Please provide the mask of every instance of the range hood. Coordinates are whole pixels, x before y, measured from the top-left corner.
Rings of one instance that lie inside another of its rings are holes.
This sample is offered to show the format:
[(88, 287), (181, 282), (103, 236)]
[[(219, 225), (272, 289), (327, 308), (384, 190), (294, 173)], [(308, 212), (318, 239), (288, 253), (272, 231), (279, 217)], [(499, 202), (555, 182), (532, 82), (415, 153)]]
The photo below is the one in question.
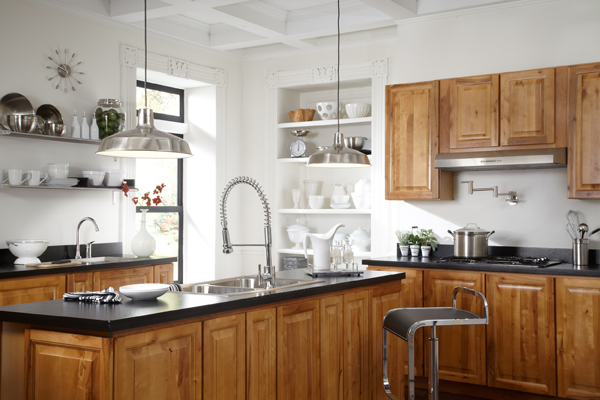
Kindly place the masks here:
[(526, 169), (560, 168), (567, 166), (567, 148), (555, 148), (553, 149), (511, 150), (442, 154), (438, 154), (435, 158), (435, 168), (452, 171), (463, 171), (467, 170), (472, 171)]

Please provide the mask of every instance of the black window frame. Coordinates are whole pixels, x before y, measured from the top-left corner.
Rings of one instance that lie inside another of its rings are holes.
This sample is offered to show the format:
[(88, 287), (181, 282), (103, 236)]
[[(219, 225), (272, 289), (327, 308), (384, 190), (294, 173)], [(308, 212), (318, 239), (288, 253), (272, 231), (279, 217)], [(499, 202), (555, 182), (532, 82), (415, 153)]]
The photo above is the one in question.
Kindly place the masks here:
[[(148, 82), (146, 84), (146, 88), (152, 90), (161, 91), (165, 92), (179, 95), (180, 105), (180, 115), (178, 116), (154, 112), (154, 118), (157, 119), (174, 122), (184, 123), (184, 116), (185, 112), (184, 107), (184, 89), (175, 88), (171, 87)], [(144, 88), (144, 81), (140, 80), (137, 80), (137, 87)]]

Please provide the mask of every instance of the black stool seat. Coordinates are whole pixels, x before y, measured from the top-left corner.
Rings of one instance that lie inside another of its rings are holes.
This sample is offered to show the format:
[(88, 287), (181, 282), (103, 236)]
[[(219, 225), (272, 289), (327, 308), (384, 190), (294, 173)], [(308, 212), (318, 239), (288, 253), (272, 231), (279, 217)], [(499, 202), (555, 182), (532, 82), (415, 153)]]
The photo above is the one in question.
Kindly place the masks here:
[[(408, 334), (409, 328), (418, 322), (432, 321), (432, 323), (426, 323), (422, 326), (432, 326), (434, 321), (436, 325), (440, 326), (445, 325), (456, 325), (456, 320), (469, 320), (473, 319), (482, 320), (486, 320), (475, 313), (451, 307), (440, 307), (438, 308), (418, 308), (396, 309), (389, 312), (384, 319), (383, 328), (400, 337), (405, 340), (408, 340)], [(466, 324), (463, 322), (460, 324)]]

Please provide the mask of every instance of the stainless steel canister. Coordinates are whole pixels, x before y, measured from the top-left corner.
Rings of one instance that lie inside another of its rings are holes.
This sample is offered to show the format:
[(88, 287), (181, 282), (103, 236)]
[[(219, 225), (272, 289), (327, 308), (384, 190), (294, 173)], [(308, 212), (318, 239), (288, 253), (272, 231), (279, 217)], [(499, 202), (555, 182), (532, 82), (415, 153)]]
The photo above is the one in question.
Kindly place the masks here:
[(588, 265), (589, 247), (589, 239), (573, 239), (573, 265), (578, 266), (584, 266)]
[(488, 239), (495, 231), (490, 232), (480, 228), (474, 223), (469, 223), (464, 227), (453, 232), (449, 230), (447, 231), (454, 237), (454, 256), (462, 258), (483, 258), (488, 256)]

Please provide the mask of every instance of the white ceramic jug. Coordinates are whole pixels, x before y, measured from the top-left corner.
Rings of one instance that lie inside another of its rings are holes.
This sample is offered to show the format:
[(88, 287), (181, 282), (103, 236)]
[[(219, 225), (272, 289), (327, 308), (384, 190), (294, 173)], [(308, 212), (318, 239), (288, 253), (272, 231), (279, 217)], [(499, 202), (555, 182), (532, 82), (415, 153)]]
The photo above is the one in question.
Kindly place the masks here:
[(311, 239), (313, 251), (313, 271), (326, 271), (330, 270), (330, 242), (333, 238), (338, 228), (346, 226), (343, 224), (337, 224), (328, 232), (324, 234), (317, 234), (307, 233), (303, 242), (305, 258), (308, 258), (307, 249), (307, 238)]
[(355, 191), (357, 194), (370, 193), (371, 191), (371, 184), (369, 179), (360, 179), (355, 185)]
[(342, 196), (349, 195), (352, 190), (351, 191), (351, 186), (353, 186), (349, 183), (345, 183), (341, 184), (332, 184), (333, 188), (332, 197), (335, 196)]

